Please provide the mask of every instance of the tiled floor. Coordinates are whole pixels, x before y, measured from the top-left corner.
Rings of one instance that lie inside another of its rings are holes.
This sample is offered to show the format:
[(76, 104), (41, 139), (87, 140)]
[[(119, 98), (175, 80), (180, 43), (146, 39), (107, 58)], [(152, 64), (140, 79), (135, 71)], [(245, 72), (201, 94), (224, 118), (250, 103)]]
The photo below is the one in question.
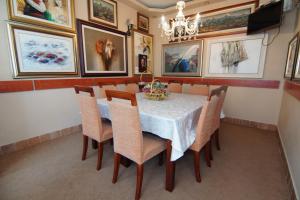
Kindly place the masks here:
[[(200, 184), (195, 181), (193, 167), (193, 157), (189, 152), (181, 159), (177, 160), (175, 190), (171, 193), (164, 190), (165, 172), (165, 166), (158, 166), (157, 159), (152, 159), (145, 164), (142, 194), (142, 199), (178, 199), (228, 200), (284, 200), (290, 198), (283, 164), (279, 152), (279, 145), (276, 133), (249, 128), (223, 123), (220, 136), (222, 151), (214, 151), (214, 158), (211, 168), (206, 167), (204, 160), (201, 161), (202, 182)], [(118, 181), (115, 185), (111, 183), (113, 168), (113, 147), (109, 144), (105, 145), (102, 167), (101, 171), (96, 171), (97, 152), (89, 148), (87, 160), (81, 162), (81, 133), (77, 133), (41, 144), (31, 148), (0, 157), (0, 199), (7, 200), (14, 199), (27, 200), (70, 199), (74, 200), (79, 199), (85, 200), (94, 199), (100, 200), (119, 199), (133, 199), (135, 192), (135, 164), (128, 168), (121, 167)]]

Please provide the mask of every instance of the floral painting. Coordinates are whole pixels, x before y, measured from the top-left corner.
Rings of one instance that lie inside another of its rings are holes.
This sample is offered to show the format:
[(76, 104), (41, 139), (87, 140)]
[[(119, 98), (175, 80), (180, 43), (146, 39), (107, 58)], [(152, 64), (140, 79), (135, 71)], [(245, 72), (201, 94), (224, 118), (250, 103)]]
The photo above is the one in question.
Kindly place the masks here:
[(202, 40), (200, 43), (190, 42), (186, 43), (174, 44), (163, 45), (163, 51), (162, 55), (163, 59), (162, 66), (162, 74), (165, 75), (191, 76), (199, 76), (201, 75), (201, 71), (202, 45)]
[(264, 44), (267, 40), (267, 35), (261, 34), (262, 35), (248, 36), (235, 36), (219, 38), (207, 40), (207, 44), (205, 46), (207, 47), (206, 51), (207, 57), (205, 71), (205, 76), (218, 77), (237, 77), (258, 78), (262, 78), (263, 74), (265, 54), (266, 50), (266, 46)]
[(44, 31), (40, 29), (34, 29), (30, 30), (26, 27), (19, 26), (15, 25), (10, 25), (11, 35), (11, 45), (12, 49), (13, 61), (15, 68), (16, 76), (41, 76), (64, 75), (76, 75), (77, 73), (76, 58), (75, 35), (62, 33), (54, 34), (51, 32)]
[(117, 27), (117, 2), (112, 0), (89, 0), (89, 16), (90, 20), (95, 22), (110, 26), (118, 28)]
[(15, 20), (22, 21), (35, 24), (46, 26), (47, 25), (57, 28), (65, 29), (74, 31), (74, 8), (73, 1), (69, 0), (13, 0), (9, 1), (10, 9), (10, 17)]
[(133, 70), (134, 74), (148, 73), (152, 73), (153, 69), (153, 36), (149, 34), (141, 32), (135, 30), (133, 33), (133, 50), (134, 68)]
[(80, 52), (82, 75), (85, 76), (92, 76), (127, 75), (127, 40), (126, 33), (113, 29), (93, 23), (81, 20), (77, 20), (78, 28), (78, 42), (80, 46)]

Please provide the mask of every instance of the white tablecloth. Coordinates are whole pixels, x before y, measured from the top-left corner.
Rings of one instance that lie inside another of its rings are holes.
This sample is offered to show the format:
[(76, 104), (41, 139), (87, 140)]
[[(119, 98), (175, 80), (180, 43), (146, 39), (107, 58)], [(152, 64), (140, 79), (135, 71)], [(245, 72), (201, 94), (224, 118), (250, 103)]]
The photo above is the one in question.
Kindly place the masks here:
[[(172, 149), (171, 160), (174, 161), (181, 157), (184, 153), (191, 145), (195, 139), (195, 130), (203, 104), (208, 97), (197, 95), (181, 94), (171, 93), (168, 98), (162, 101), (155, 101), (149, 100), (144, 98), (142, 93), (136, 94), (139, 110), (142, 129), (144, 131), (152, 133), (162, 138), (169, 139), (172, 141)], [(105, 118), (110, 119), (109, 111), (107, 101), (106, 99), (98, 99), (97, 101), (102, 117)]]

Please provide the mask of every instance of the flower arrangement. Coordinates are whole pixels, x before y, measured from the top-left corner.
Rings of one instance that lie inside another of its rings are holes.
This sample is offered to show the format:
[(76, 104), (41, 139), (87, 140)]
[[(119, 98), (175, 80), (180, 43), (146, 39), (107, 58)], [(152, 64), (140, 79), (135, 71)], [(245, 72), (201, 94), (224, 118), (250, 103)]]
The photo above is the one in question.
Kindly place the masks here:
[(145, 85), (143, 89), (144, 95), (147, 99), (159, 101), (159, 100), (163, 100), (168, 96), (167, 91), (165, 87), (162, 83), (157, 80), (153, 80), (152, 82)]

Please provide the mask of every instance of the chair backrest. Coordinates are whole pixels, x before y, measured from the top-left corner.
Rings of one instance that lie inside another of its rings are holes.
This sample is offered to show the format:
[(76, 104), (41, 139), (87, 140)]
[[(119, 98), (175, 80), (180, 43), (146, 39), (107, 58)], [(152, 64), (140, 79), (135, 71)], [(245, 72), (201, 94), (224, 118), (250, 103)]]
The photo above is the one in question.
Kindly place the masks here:
[(126, 81), (125, 86), (125, 91), (127, 92), (134, 93), (138, 93), (139, 91), (139, 87), (136, 81)]
[(75, 91), (79, 102), (80, 109), (82, 121), (82, 126), (83, 134), (88, 136), (98, 141), (99, 142), (101, 142), (103, 135), (101, 116), (98, 108), (95, 95), (92, 87), (80, 86), (74, 86)]
[(99, 82), (98, 85), (100, 89), (99, 92), (100, 98), (106, 98), (106, 95), (105, 90), (117, 90), (117, 83), (115, 82)]
[(209, 96), (209, 86), (207, 85), (201, 85), (195, 84), (191, 84), (191, 86), (189, 88), (187, 93), (192, 94), (207, 96)]
[(168, 83), (168, 89), (167, 87), (168, 92), (178, 93), (182, 93), (182, 88), (183, 82), (179, 80), (169, 80)]
[(219, 99), (215, 114), (215, 117), (214, 128), (212, 129), (217, 130), (220, 126), (220, 117), (222, 110), (224, 102), (227, 92), (228, 86), (221, 86), (221, 87), (217, 89), (220, 91), (219, 95)]
[(213, 126), (215, 118), (215, 114), (219, 98), (217, 95), (214, 95), (206, 101), (202, 108), (198, 123), (196, 130), (196, 137), (195, 141), (193, 145), (196, 150), (200, 151), (200, 150), (209, 140), (214, 131), (213, 130)]
[[(113, 133), (114, 143), (114, 151), (134, 161), (139, 164), (143, 163), (143, 138), (139, 115), (136, 98), (135, 94), (122, 91), (118, 91), (106, 90), (106, 95), (109, 102), (109, 108), (111, 117)], [(113, 98), (120, 99), (129, 100), (131, 103), (131, 105), (127, 102), (114, 101)]]

